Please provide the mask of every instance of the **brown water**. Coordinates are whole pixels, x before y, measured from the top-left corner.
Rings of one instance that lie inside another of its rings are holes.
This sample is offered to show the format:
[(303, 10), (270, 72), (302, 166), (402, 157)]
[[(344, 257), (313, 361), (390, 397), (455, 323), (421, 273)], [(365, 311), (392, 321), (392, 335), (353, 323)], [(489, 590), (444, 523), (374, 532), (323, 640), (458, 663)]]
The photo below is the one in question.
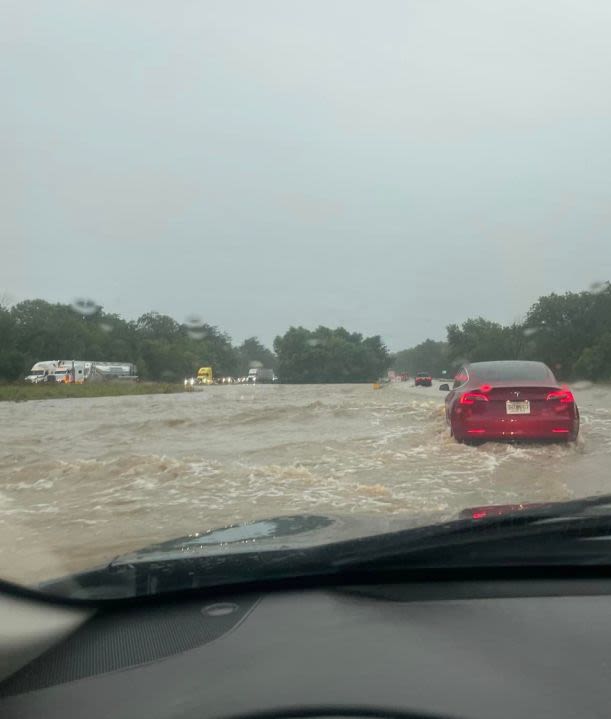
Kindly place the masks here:
[(316, 386), (220, 386), (186, 394), (48, 401), (0, 404), (0, 577), (28, 583), (107, 561), (119, 553), (158, 541), (245, 520), (300, 512), (408, 516), (441, 512), (449, 518), (466, 505), (561, 499), (611, 491), (611, 390), (599, 387), (585, 387), (575, 391), (582, 415), (582, 432), (576, 445), (512, 445), (489, 443), (476, 448), (458, 445), (448, 435), (443, 416), (444, 392), (395, 383), (375, 392), (370, 385)]

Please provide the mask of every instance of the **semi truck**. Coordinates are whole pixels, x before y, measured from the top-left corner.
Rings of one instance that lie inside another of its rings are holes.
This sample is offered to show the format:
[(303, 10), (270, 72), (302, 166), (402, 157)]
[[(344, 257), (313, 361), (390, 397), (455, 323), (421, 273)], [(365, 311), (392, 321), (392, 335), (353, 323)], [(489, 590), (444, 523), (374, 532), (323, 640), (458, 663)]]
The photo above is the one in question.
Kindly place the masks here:
[(48, 360), (35, 363), (25, 378), (25, 382), (38, 383), (52, 381), (60, 382), (81, 383), (95, 381), (118, 380), (138, 380), (136, 366), (132, 363), (114, 363), (103, 361), (65, 360)]
[(273, 383), (279, 381), (275, 375), (274, 370), (270, 369), (262, 368), (250, 368), (248, 376), (248, 382), (255, 383)]
[(213, 384), (213, 371), (211, 367), (202, 367), (198, 369), (196, 380), (197, 384), (205, 385), (209, 385)]

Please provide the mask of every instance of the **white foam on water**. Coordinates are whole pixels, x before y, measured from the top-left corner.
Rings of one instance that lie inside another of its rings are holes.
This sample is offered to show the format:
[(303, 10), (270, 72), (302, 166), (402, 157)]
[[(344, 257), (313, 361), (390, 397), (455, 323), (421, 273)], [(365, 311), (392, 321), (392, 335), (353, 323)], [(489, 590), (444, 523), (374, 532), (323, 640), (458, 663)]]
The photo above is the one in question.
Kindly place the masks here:
[(108, 555), (187, 533), (273, 515), (314, 511), (347, 514), (380, 514), (427, 517), (438, 511), (450, 517), (465, 506), (567, 498), (589, 490), (580, 470), (586, 460), (607, 477), (611, 455), (611, 405), (611, 395), (588, 391), (588, 407), (582, 410), (582, 435), (575, 445), (514, 445), (487, 443), (475, 448), (457, 444), (449, 435), (444, 419), (443, 398), (423, 390), (390, 386), (375, 394), (370, 387), (278, 387), (247, 395), (230, 386), (214, 392), (168, 396), (158, 400), (143, 397), (92, 404), (85, 400), (43, 408), (51, 423), (78, 441), (29, 449), (30, 430), (41, 418), (31, 407), (23, 405), (10, 425), (0, 473), (0, 522), (9, 536), (24, 537), (15, 555), (6, 541), (0, 547), (0, 566), (37, 566), (35, 554), (43, 545), (85, 564), (94, 564)]

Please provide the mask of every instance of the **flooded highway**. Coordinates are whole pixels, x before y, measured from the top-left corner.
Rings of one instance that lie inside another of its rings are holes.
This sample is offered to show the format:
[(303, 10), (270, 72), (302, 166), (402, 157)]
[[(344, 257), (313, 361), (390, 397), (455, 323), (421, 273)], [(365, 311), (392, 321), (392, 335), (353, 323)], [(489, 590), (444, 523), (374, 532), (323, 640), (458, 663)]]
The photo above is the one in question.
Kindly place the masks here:
[(432, 388), (416, 388), (407, 383), (390, 384), (375, 392), (370, 385), (306, 385), (215, 386), (185, 394), (37, 401), (0, 404), (0, 577), (19, 582), (33, 582), (109, 561), (115, 555), (147, 544), (232, 523), (283, 514), (304, 513), (420, 517), (423, 523), (440, 513), (449, 518), (468, 505), (563, 499), (611, 491), (611, 389), (600, 386), (576, 386), (575, 392), (582, 419), (580, 439), (575, 445), (515, 445), (488, 443), (478, 447), (461, 446), (449, 437), (443, 414), (444, 394), (435, 382)]

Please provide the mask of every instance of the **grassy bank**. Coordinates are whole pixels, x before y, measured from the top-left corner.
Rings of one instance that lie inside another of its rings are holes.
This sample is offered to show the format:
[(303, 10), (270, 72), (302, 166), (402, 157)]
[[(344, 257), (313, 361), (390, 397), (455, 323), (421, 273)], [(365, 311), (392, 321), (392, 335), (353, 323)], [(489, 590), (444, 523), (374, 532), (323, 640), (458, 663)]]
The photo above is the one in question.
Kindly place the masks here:
[(73, 384), (49, 384), (33, 385), (24, 383), (0, 385), (0, 401), (21, 401), (47, 399), (120, 396), (158, 394), (167, 394), (184, 391), (183, 384), (175, 384), (148, 382), (103, 382), (79, 385)]

